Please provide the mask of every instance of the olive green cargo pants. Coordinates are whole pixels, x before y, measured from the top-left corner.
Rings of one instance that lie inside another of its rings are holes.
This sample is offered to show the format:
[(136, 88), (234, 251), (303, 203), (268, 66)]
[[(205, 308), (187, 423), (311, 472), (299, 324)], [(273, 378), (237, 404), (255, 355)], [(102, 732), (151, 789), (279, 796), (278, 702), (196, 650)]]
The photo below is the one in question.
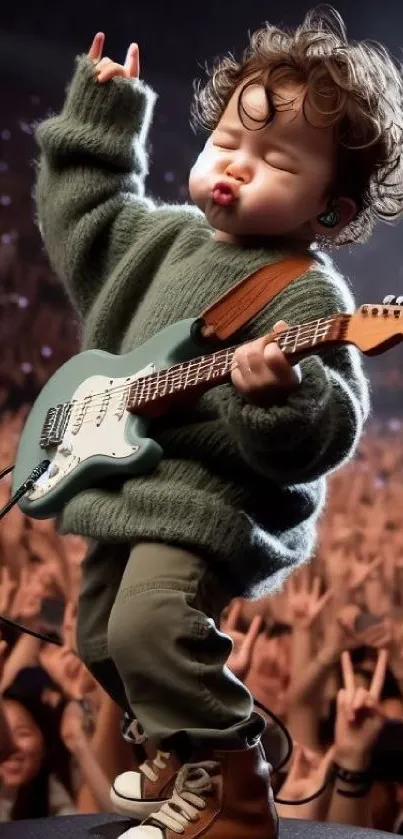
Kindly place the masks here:
[(251, 718), (253, 702), (249, 692), (225, 665), (232, 648), (231, 639), (217, 629), (220, 613), (232, 596), (218, 579), (212, 566), (188, 551), (158, 543), (141, 543), (131, 549), (128, 545), (95, 544), (83, 563), (83, 577), (78, 619), (78, 647), (81, 658), (97, 680), (120, 706), (131, 711), (157, 746), (182, 731), (192, 739), (232, 740), (256, 731), (256, 719)]

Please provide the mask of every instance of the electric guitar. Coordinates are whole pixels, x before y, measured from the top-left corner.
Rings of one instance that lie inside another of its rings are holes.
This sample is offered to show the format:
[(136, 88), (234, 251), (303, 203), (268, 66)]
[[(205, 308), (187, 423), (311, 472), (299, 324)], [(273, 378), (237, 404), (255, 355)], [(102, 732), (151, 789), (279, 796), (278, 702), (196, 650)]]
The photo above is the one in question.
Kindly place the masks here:
[[(50, 461), (47, 469), (18, 503), (24, 513), (36, 519), (56, 516), (73, 496), (111, 474), (134, 475), (152, 471), (158, 464), (163, 454), (161, 447), (147, 435), (148, 420), (164, 413), (188, 397), (198, 397), (207, 389), (230, 381), (232, 360), (236, 347), (224, 348), (200, 356), (201, 345), (197, 340), (199, 320), (187, 319), (167, 327), (141, 346), (128, 354), (117, 356), (98, 350), (82, 352), (69, 360), (52, 376), (39, 395), (27, 419), (20, 439), (13, 479), (13, 493), (24, 483), (35, 466), (46, 458)], [(382, 304), (365, 304), (353, 315), (342, 314), (305, 322), (269, 336), (293, 363), (310, 354), (317, 354), (334, 345), (353, 344), (367, 355), (380, 354), (403, 339), (403, 298), (389, 295)]]

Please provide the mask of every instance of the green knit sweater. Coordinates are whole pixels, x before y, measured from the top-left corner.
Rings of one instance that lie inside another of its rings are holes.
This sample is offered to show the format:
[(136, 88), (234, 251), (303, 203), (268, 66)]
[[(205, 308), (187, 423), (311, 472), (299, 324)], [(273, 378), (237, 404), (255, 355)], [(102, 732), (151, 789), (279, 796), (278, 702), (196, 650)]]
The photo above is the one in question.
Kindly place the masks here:
[[(262, 409), (249, 405), (229, 383), (211, 390), (192, 406), (152, 422), (151, 433), (164, 449), (164, 458), (153, 474), (110, 483), (82, 492), (65, 506), (62, 530), (110, 542), (155, 540), (187, 547), (220, 564), (235, 594), (267, 591), (295, 565), (307, 559), (313, 549), (317, 516), (324, 502), (325, 475), (352, 455), (368, 412), (368, 394), (357, 351), (344, 347), (329, 351), (324, 360), (314, 356), (302, 362), (302, 383), (281, 406)], [(40, 227), (52, 266), (63, 281), (83, 323), (83, 347), (125, 354), (170, 323), (197, 315), (221, 293), (255, 269), (287, 255), (277, 246), (254, 249), (216, 241), (204, 215), (192, 205), (161, 205), (143, 196), (147, 169), (147, 136), (156, 97), (143, 83), (117, 79), (100, 86), (95, 82), (93, 64), (81, 57), (61, 114), (40, 124), (36, 135), (42, 152), (36, 194)], [(243, 341), (269, 332), (279, 318), (291, 324), (354, 309), (350, 291), (329, 260), (319, 257), (314, 269), (292, 283), (239, 336)]]

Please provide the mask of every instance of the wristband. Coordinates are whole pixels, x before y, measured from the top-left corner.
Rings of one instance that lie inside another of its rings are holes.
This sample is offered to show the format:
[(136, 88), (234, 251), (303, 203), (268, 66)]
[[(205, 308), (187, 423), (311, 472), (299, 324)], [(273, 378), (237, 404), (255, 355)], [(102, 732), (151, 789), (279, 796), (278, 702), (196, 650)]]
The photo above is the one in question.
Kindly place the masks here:
[(366, 786), (364, 786), (357, 790), (353, 791), (339, 790), (341, 789), (337, 788), (336, 789), (337, 794), (343, 797), (351, 799), (359, 798), (364, 797), (367, 795), (371, 788), (372, 784), (370, 781)]
[(335, 763), (334, 765), (335, 769), (335, 776), (342, 781), (347, 784), (358, 785), (368, 785), (371, 781), (371, 776), (369, 770), (357, 771), (353, 771), (347, 770)]

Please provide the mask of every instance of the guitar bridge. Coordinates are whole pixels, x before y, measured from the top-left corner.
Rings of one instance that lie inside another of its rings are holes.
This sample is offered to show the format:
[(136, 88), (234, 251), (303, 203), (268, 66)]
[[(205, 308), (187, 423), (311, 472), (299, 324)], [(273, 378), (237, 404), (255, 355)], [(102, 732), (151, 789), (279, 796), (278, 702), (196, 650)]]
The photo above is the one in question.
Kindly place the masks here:
[(50, 447), (56, 447), (62, 442), (64, 435), (71, 413), (73, 407), (72, 403), (61, 403), (55, 407), (51, 407), (48, 411), (42, 429), (39, 444), (42, 449), (46, 449)]

